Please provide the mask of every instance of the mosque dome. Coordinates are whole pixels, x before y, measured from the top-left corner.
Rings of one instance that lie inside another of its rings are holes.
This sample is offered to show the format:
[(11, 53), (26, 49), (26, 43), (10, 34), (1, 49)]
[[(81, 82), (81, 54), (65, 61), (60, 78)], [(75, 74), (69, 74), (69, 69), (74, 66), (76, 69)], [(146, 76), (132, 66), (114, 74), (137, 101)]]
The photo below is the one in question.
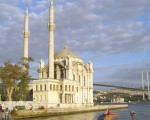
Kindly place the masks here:
[(74, 52), (69, 50), (67, 46), (64, 46), (64, 49), (58, 52), (53, 56), (56, 58), (65, 58), (69, 56), (72, 58), (79, 58), (75, 52), (74, 54)]

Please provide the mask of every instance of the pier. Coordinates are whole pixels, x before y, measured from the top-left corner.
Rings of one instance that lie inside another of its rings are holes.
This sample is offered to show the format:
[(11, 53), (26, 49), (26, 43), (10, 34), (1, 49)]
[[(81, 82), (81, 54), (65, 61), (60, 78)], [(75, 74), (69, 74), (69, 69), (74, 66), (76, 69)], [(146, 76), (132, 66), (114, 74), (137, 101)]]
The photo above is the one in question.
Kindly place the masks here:
[(121, 104), (119, 105), (100, 105), (92, 107), (87, 107), (71, 108), (53, 108), (41, 110), (17, 110), (12, 112), (12, 115), (14, 119), (32, 118), (51, 116), (67, 115), (72, 114), (83, 113), (87, 112), (102, 111), (107, 109), (108, 108), (112, 110), (117, 109), (121, 109), (128, 108), (128, 104)]

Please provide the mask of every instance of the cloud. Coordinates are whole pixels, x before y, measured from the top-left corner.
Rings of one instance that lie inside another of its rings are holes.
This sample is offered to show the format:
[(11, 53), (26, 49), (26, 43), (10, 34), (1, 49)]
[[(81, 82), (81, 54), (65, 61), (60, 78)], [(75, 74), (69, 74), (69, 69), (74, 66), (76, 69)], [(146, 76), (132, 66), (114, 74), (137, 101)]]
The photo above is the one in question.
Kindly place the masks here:
[(20, 1), (18, 0), (1, 0), (0, 3), (1, 4), (6, 3), (4, 4), (16, 5), (18, 5), (16, 4)]
[(144, 25), (144, 22), (138, 21), (136, 22), (136, 26), (140, 27)]
[[(22, 45), (19, 43), (21, 43), (22, 35), (21, 29), (23, 25), (21, 24), (23, 20), (23, 15), (21, 10), (14, 6), (7, 4), (0, 4), (1, 11), (0, 14), (0, 18), (1, 22), (0, 26), (1, 26), (0, 32), (4, 34), (1, 34), (0, 37), (0, 47), (2, 51), (0, 51), (1, 57), (1, 59), (6, 60), (6, 59), (10, 59), (14, 58), (15, 59), (19, 57), (22, 53), (21, 54)], [(18, 34), (19, 33), (21, 34)]]
[[(141, 56), (136, 59), (141, 59), (142, 63), (134, 63), (134, 65), (130, 65), (127, 60), (131, 57), (126, 58), (126, 64), (113, 63), (111, 58), (105, 61), (112, 63), (108, 65), (103, 65), (99, 67), (94, 68), (94, 81), (109, 82), (116, 84), (117, 83), (121, 84), (122, 81), (126, 81), (127, 84), (131, 81), (136, 84), (136, 82), (140, 84), (141, 76), (140, 71), (144, 68), (149, 69), (149, 60), (147, 54), (143, 57), (141, 54), (145, 53), (150, 53), (150, 48), (149, 50), (150, 42), (150, 23), (149, 25), (150, 17), (150, 1), (148, 0), (131, 0), (118, 1), (112, 0), (72, 0), (68, 1), (64, 0), (54, 0), (55, 12), (55, 22), (56, 26), (55, 33), (55, 50), (56, 52), (63, 49), (64, 44), (67, 44), (72, 51), (79, 53), (79, 56), (83, 54), (83, 59), (90, 59), (94, 62), (94, 66), (100, 66), (100, 61), (95, 62), (97, 58), (101, 59), (105, 56), (114, 55), (114, 59), (118, 60), (118, 62), (120, 58), (116, 55), (131, 53), (132, 55), (137, 54)], [(21, 0), (23, 1), (15, 0), (4, 0), (0, 2), (0, 34), (0, 55), (0, 62), (2, 62), (9, 59), (13, 61), (18, 61), (23, 55), (23, 37), (22, 32), (24, 28), (24, 17), (25, 11), (24, 7), (25, 5), (29, 6), (29, 29), (30, 33), (29, 40), (29, 55), (35, 59), (35, 62), (39, 61), (42, 57), (45, 61), (48, 59), (48, 54), (49, 32), (47, 25), (49, 18), (49, 0), (40, 0), (36, 1), (32, 0)], [(35, 74), (35, 69), (31, 71)], [(148, 60), (143, 62), (144, 59)]]
[(120, 22), (132, 19), (138, 16), (139, 15), (141, 15), (143, 10), (147, 9), (146, 5), (150, 3), (148, 0), (142, 0), (138, 1), (134, 0), (130, 1), (132, 0), (118, 1), (117, 2), (114, 0), (100, 0), (102, 1), (96, 0), (95, 5), (100, 4), (100, 6), (98, 7), (96, 7), (97, 14), (101, 14), (103, 17), (103, 19), (107, 21)]
[(122, 67), (125, 66), (127, 66), (127, 64), (116, 64), (118, 65), (107, 66), (99, 67), (95, 67), (94, 70), (95, 71), (108, 70), (109, 70)]
[(41, 1), (37, 1), (36, 3), (36, 7), (35, 5), (34, 10), (42, 10), (46, 8), (47, 6), (48, 8), (49, 2), (48, 0), (43, 0)]
[[(147, 69), (150, 73), (150, 67), (149, 69), (150, 65), (148, 61), (146, 62), (148, 63), (143, 63), (139, 62), (131, 65), (130, 64), (126, 65), (127, 64), (120, 65), (116, 65), (108, 67), (102, 67), (102, 70), (100, 67), (98, 68), (99, 72), (95, 73), (100, 75), (95, 75), (94, 80), (94, 82), (104, 83), (106, 84), (117, 85), (130, 86), (130, 88), (132, 83), (132, 87), (141, 87), (141, 83), (142, 77), (141, 72), (143, 71), (144, 74), (143, 74), (145, 82), (147, 79), (147, 74), (146, 76)], [(105, 72), (103, 72), (101, 71), (105, 70)], [(104, 77), (102, 74), (104, 73)], [(137, 65), (138, 63), (138, 67)], [(113, 72), (112, 70), (113, 68)]]
[[(114, 0), (92, 0), (84, 1), (86, 0), (66, 1), (61, 1), (57, 0), (54, 2), (55, 8), (55, 21), (56, 25), (55, 34), (55, 51), (62, 49), (64, 44), (67, 43), (70, 49), (76, 52), (82, 53), (87, 52), (91, 52), (98, 55), (103, 54), (121, 54), (127, 52), (131, 52), (133, 53), (146, 50), (150, 44), (150, 38), (149, 31), (150, 26), (145, 27), (145, 21), (138, 19), (142, 15), (146, 14), (145, 11), (150, 11), (150, 10), (146, 4), (150, 4), (149, 0), (143, 0), (139, 1), (133, 0), (128, 0), (115, 2)], [(23, 3), (27, 5), (31, 5), (29, 8), (29, 21), (30, 27), (29, 48), (29, 54), (37, 59), (43, 58), (47, 58), (48, 50), (48, 40), (49, 35), (47, 25), (49, 17), (49, 13), (48, 0), (35, 1), (29, 0), (22, 0)], [(9, 3), (9, 0), (8, 0), (3, 3), (0, 8), (2, 12), (0, 14), (0, 19), (2, 22), (1, 26), (1, 30), (4, 34), (0, 34), (1, 42), (1, 49), (7, 47), (10, 49), (10, 53), (14, 52), (18, 52), (18, 49), (22, 50), (23, 40), (22, 32), (23, 28), (24, 18), (24, 9), (15, 5), (20, 3), (16, 0), (13, 5)], [(9, 56), (9, 52), (4, 53), (6, 54), (2, 53), (3, 56), (8, 56), (4, 58), (14, 57), (13, 56)], [(15, 47), (8, 46), (8, 44), (14, 45), (17, 44), (19, 45)], [(15, 56), (19, 57), (23, 54), (20, 52)], [(37, 12), (38, 9), (41, 12)]]
[(32, 4), (32, 0), (22, 0), (22, 3), (27, 7), (28, 7)]

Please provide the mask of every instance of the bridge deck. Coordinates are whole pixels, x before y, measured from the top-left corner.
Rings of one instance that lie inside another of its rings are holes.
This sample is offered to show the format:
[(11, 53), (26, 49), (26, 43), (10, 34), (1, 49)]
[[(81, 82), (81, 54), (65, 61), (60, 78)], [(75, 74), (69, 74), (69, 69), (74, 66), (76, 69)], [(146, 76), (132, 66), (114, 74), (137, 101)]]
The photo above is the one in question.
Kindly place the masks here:
[(136, 90), (143, 91), (147, 91), (147, 90), (139, 88), (129, 87), (121, 86), (115, 85), (101, 84), (97, 83), (93, 83), (93, 86), (100, 86), (109, 87), (113, 87), (117, 88), (124, 89)]

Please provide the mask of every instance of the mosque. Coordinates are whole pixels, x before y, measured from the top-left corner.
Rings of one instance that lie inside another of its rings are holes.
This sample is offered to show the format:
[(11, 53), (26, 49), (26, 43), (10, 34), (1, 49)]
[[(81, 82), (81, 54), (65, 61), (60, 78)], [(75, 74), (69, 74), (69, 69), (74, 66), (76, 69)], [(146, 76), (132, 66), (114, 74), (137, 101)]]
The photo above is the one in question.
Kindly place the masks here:
[[(49, 21), (48, 25), (49, 35), (49, 56), (48, 64), (44, 65), (46, 64), (41, 60), (38, 65), (38, 80), (33, 80), (33, 99), (34, 103), (41, 104), (39, 103), (45, 104), (49, 107), (70, 107), (93, 106), (93, 64), (89, 61), (86, 65), (83, 61), (77, 54), (70, 50), (69, 50), (67, 46), (64, 46), (64, 49), (54, 54), (54, 32), (55, 28), (54, 17), (54, 13), (53, 0), (50, 1), (49, 16)], [(26, 11), (25, 20), (25, 25), (23, 34), (24, 36), (24, 57), (28, 58), (28, 39), (29, 35), (28, 24), (29, 20), (28, 15), (28, 10)]]

